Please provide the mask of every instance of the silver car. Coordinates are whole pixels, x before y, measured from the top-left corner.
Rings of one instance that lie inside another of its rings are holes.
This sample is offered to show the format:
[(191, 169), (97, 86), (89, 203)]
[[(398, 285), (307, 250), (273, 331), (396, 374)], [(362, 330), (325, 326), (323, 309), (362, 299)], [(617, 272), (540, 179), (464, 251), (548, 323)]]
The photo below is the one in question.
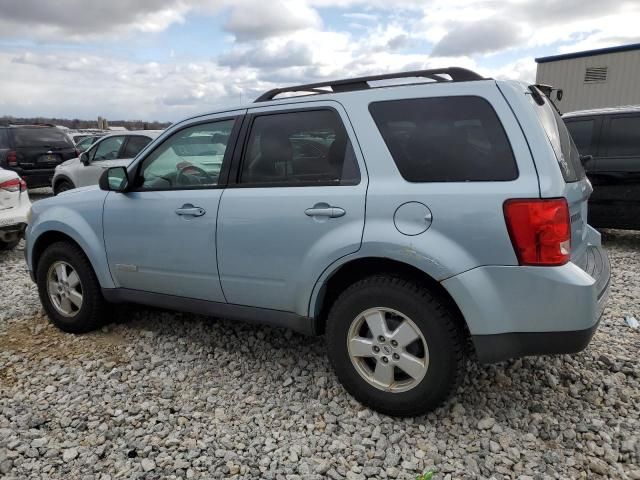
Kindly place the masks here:
[(115, 133), (104, 136), (98, 140), (85, 152), (81, 153), (79, 157), (64, 162), (56, 167), (52, 182), (52, 187), (55, 194), (68, 190), (89, 185), (96, 185), (103, 171), (111, 167), (128, 165), (137, 154), (163, 131), (145, 130), (143, 131), (132, 131), (125, 133)]

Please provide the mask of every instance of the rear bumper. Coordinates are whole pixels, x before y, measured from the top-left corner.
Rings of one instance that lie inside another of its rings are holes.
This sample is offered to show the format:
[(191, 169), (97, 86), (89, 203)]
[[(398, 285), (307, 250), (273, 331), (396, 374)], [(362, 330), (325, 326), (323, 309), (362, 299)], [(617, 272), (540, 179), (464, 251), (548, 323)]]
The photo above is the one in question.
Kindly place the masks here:
[(38, 169), (25, 169), (18, 167), (9, 168), (16, 172), (27, 184), (29, 188), (34, 188), (47, 186), (51, 186), (52, 179), (56, 168)]
[(609, 292), (610, 265), (607, 253), (600, 247), (598, 233), (593, 230), (593, 241), (578, 260), (556, 267), (492, 266), (476, 268), (441, 282), (459, 307), (467, 323), (479, 360), (484, 364), (527, 355), (574, 353), (585, 348), (596, 330), (607, 301)]
[(577, 353), (586, 348), (599, 325), (599, 321), (591, 327), (583, 330), (569, 331), (546, 332), (507, 333), (491, 335), (473, 335), (472, 339), (478, 359), (483, 363), (493, 363), (512, 358), (527, 356)]

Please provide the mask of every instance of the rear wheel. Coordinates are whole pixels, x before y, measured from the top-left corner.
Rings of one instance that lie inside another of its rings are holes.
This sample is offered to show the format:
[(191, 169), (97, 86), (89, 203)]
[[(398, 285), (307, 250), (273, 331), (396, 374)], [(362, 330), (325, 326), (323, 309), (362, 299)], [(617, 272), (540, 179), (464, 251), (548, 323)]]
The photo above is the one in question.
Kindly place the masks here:
[(388, 276), (375, 276), (361, 280), (344, 291), (331, 308), (327, 322), (327, 335), (329, 356), (338, 377), (348, 391), (361, 402), (383, 413), (399, 416), (419, 415), (434, 409), (446, 399), (457, 386), (463, 375), (463, 337), (454, 316), (439, 299), (424, 287), (399, 278)]
[(65, 191), (67, 191), (72, 189), (75, 187), (68, 181), (64, 180), (57, 183), (55, 188), (54, 190), (54, 194), (56, 195)]
[(69, 242), (58, 242), (47, 247), (40, 258), (37, 267), (37, 282), (40, 300), (52, 323), (62, 330), (72, 333), (84, 333), (98, 328), (103, 324), (106, 317), (108, 306), (102, 295), (99, 283), (88, 259), (78, 246)]

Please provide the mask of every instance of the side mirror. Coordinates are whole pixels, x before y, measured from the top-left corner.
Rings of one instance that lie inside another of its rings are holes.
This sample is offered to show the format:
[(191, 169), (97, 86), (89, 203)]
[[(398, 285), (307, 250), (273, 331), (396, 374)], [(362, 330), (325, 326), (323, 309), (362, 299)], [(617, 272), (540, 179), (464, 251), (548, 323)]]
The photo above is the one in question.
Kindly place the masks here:
[(83, 165), (88, 166), (90, 162), (89, 163), (89, 158), (87, 152), (82, 152), (79, 157), (80, 160)]
[(126, 191), (129, 185), (127, 171), (125, 167), (120, 166), (118, 167), (113, 167), (109, 168), (103, 172), (99, 180), (99, 186), (101, 190), (110, 191), (121, 192), (121, 193)]

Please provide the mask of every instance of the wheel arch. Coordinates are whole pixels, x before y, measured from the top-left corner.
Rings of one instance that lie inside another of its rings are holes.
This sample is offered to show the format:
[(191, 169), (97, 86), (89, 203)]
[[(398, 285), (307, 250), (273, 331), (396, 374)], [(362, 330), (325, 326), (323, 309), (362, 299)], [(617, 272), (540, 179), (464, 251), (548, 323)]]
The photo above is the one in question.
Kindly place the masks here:
[(453, 298), (441, 283), (422, 270), (410, 264), (389, 258), (381, 257), (361, 257), (346, 262), (338, 266), (327, 276), (315, 295), (311, 300), (310, 309), (310, 317), (315, 318), (315, 329), (317, 334), (323, 334), (325, 330), (327, 314), (330, 307), (344, 289), (353, 283), (363, 278), (378, 274), (403, 277), (426, 287), (446, 305), (454, 315), (465, 335), (469, 335), (465, 318)]
[(52, 187), (54, 194), (57, 194), (57, 186), (59, 186), (61, 182), (66, 182), (70, 184), (73, 188), (75, 188), (75, 184), (74, 183), (67, 175), (62, 174), (55, 177)]

